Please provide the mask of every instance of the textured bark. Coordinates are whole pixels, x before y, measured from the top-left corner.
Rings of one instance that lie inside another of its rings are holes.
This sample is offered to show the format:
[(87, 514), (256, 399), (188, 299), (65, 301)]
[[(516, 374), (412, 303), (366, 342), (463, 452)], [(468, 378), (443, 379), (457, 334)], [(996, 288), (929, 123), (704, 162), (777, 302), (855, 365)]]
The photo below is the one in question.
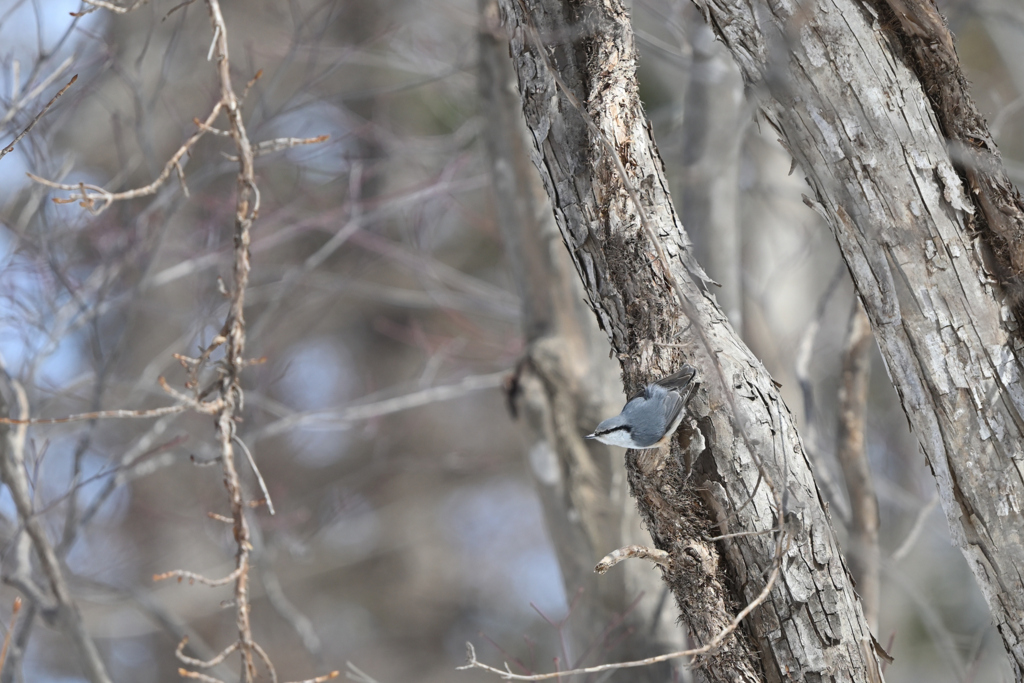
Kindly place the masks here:
[[(790, 415), (765, 369), (742, 343), (701, 283), (707, 279), (693, 259), (689, 240), (671, 204), (663, 169), (637, 95), (635, 52), (625, 7), (611, 0), (566, 4), (554, 1), (502, 0), (527, 121), (537, 147), (535, 157), (560, 229), (595, 312), (621, 364), (629, 392), (688, 363), (700, 369), (702, 385), (671, 448), (627, 453), (627, 472), (642, 515), (657, 547), (668, 552), (670, 563), (662, 572), (698, 645), (709, 641), (765, 588), (781, 532), (785, 550), (780, 576), (765, 602), (755, 609), (745, 627), (702, 660), (702, 675), (711, 681), (858, 680), (880, 679), (872, 641)], [(706, 540), (714, 534), (754, 532), (717, 542)], [(641, 209), (658, 242), (651, 241), (637, 211)]]
[[(1019, 681), (1024, 673), (1024, 547), (1022, 537), (1024, 393), (1020, 388), (1019, 331), (1011, 305), (987, 266), (985, 254), (1002, 248), (985, 242), (993, 234), (1006, 241), (1002, 270), (1017, 268), (1019, 202), (998, 171), (998, 157), (979, 117), (972, 113), (947, 32), (937, 14), (913, 12), (918, 3), (900, 2), (908, 17), (881, 17), (869, 6), (844, 0), (763, 3), (744, 0), (716, 0), (702, 3), (709, 20), (734, 55), (750, 88), (771, 95), (761, 106), (805, 172), (818, 200), (808, 200), (829, 222), (864, 303), (891, 378), (935, 476), (954, 542), (962, 549), (986, 598)], [(972, 165), (964, 166), (963, 145), (954, 142), (952, 158), (941, 128), (961, 114)], [(972, 229), (972, 216), (990, 221), (980, 236)], [(964, 189), (956, 164), (972, 178), (969, 192)], [(906, 53), (892, 37), (894, 30), (910, 44)], [(953, 108), (937, 115), (933, 105)], [(992, 221), (991, 207), (1005, 216)], [(923, 85), (917, 74), (929, 73)]]
[[(571, 600), (583, 588), (570, 622), (574, 659), (589, 648), (592, 656), (582, 664), (594, 664), (594, 654), (611, 661), (641, 659), (684, 647), (684, 633), (675, 623), (679, 612), (666, 600), (659, 576), (644, 562), (627, 563), (600, 577), (593, 568), (604, 555), (628, 543), (651, 544), (650, 536), (641, 527), (621, 463), (621, 450), (582, 437), (596, 422), (619, 409), (623, 402), (615, 361), (608, 358), (607, 343), (583, 301), (584, 293), (561, 241), (537, 171), (530, 161), (529, 142), (504, 34), (500, 26), (496, 0), (481, 0), (480, 72), (481, 106), (486, 123), (483, 134), (495, 192), (498, 222), (522, 303), (524, 335), (528, 344), (508, 397), (522, 421), (528, 444), (528, 463), (544, 508), (546, 524), (558, 556), (566, 591)], [(631, 679), (641, 681), (672, 681), (672, 667), (667, 663), (630, 672)], [(622, 629), (632, 634), (612, 650), (605, 641), (611, 636), (619, 641)], [(565, 666), (581, 664), (571, 660)]]
[(885, 27), (903, 47), (907, 63), (918, 77), (931, 103), (941, 132), (949, 141), (954, 167), (965, 181), (977, 211), (967, 219), (968, 226), (979, 231), (995, 257), (986, 263), (1014, 298), (1014, 306), (1019, 305), (1024, 294), (1024, 201), (1007, 177), (997, 148), (980, 113), (972, 99), (953, 44), (953, 38), (932, 0), (875, 0), (874, 4)]

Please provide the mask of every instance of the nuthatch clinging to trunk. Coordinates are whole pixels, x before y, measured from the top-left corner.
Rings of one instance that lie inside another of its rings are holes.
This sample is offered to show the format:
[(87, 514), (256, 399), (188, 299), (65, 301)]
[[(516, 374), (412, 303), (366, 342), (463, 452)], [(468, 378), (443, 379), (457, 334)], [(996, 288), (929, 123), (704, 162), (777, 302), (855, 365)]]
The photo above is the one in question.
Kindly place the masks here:
[(644, 390), (629, 399), (619, 414), (601, 422), (587, 438), (592, 438), (607, 444), (621, 446), (632, 449), (648, 449), (666, 445), (686, 414), (686, 404), (699, 384), (695, 381), (696, 369), (685, 365), (682, 370), (646, 386)]

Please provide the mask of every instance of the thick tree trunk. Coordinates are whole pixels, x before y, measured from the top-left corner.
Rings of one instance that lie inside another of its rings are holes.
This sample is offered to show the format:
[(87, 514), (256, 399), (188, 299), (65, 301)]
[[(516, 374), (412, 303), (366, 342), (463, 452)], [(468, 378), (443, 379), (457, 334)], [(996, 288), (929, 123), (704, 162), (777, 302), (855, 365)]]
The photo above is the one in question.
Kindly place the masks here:
[[(703, 674), (709, 681), (779, 681), (798, 675), (810, 680), (881, 680), (872, 640), (802, 449), (793, 420), (766, 371), (742, 343), (701, 283), (707, 279), (692, 257), (689, 240), (671, 205), (663, 169), (637, 95), (635, 52), (625, 7), (611, 0), (566, 4), (552, 0), (502, 0), (527, 120), (537, 147), (535, 157), (560, 229), (595, 312), (620, 362), (630, 392), (688, 362), (700, 369), (702, 387), (690, 405), (690, 418), (681, 428), (671, 450), (629, 451), (626, 472), (656, 546), (668, 552), (670, 565), (662, 570), (697, 644), (710, 642), (777, 575), (766, 600), (751, 613), (748, 625), (702, 659)], [(717, 542), (713, 535), (743, 533)]]
[[(604, 555), (626, 544), (651, 544), (628, 492), (619, 449), (582, 438), (585, 431), (623, 405), (616, 362), (608, 357), (607, 344), (584, 300), (585, 295), (563, 246), (536, 169), (530, 161), (529, 140), (495, 0), (481, 0), (480, 73), (481, 111), (487, 121), (483, 134), (494, 187), (498, 222), (522, 303), (524, 335), (528, 344), (508, 397), (524, 426), (529, 467), (539, 493), (569, 599), (576, 605), (569, 623), (573, 638), (568, 668), (610, 661), (641, 659), (684, 647), (684, 633), (675, 623), (679, 613), (666, 598), (664, 585), (651, 567), (631, 562), (601, 577), (593, 568)], [(672, 666), (664, 664), (630, 672), (631, 681), (673, 681)], [(578, 659), (583, 652), (591, 653), (587, 660)], [(622, 641), (615, 648), (605, 641)]]
[(987, 600), (1019, 681), (1024, 674), (1024, 545), (1021, 506), (1024, 499), (1024, 396), (1020, 384), (1020, 332), (1011, 299), (1005, 298), (993, 272), (1010, 287), (1018, 286), (1023, 254), (1021, 201), (1002, 173), (996, 151), (966, 91), (948, 32), (930, 1), (904, 0), (866, 4), (840, 0), (766, 3), (743, 0), (717, 0), (701, 3), (711, 24), (733, 53), (750, 88), (767, 95), (763, 113), (780, 133), (811, 184), (817, 200), (807, 200), (829, 221), (861, 296), (893, 382), (937, 480), (952, 536), (969, 562)]

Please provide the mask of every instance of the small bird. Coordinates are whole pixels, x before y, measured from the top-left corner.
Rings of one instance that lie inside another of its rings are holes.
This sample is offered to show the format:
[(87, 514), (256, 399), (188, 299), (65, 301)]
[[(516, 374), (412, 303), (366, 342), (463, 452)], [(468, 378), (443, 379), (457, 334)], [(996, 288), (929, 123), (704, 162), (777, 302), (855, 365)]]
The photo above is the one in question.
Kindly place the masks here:
[(602, 443), (634, 449), (646, 449), (655, 448), (666, 444), (682, 421), (687, 403), (699, 384), (695, 381), (696, 369), (684, 365), (682, 370), (648, 385), (640, 392), (629, 399), (619, 414), (603, 421), (586, 438), (596, 439)]

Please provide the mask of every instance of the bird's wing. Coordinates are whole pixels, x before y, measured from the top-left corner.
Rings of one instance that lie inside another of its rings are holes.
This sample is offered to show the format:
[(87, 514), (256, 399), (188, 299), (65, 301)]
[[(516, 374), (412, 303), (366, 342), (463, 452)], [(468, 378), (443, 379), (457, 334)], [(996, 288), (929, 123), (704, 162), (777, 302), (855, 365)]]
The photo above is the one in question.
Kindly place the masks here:
[[(654, 385), (660, 386), (670, 391), (681, 393), (687, 399), (698, 383), (694, 381), (696, 375), (696, 371), (692, 366), (684, 365), (682, 369), (673, 374), (656, 381)], [(650, 398), (650, 390), (651, 384), (628, 398), (629, 401), (641, 396)]]
[(684, 365), (682, 369), (675, 373), (659, 380), (654, 383), (671, 391), (676, 391), (681, 393), (685, 393), (693, 382), (696, 375), (696, 371), (692, 366)]

